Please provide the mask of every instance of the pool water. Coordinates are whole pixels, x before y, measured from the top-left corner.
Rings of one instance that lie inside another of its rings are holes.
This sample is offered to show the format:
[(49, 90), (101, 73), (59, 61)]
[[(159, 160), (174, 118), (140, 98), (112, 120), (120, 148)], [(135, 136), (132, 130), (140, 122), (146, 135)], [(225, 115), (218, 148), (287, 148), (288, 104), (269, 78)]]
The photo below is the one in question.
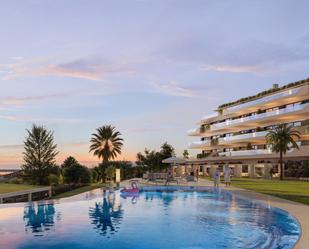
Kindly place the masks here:
[(236, 196), (227, 192), (220, 192), (209, 189), (198, 191), (186, 189), (163, 189), (147, 188), (139, 194), (134, 196), (124, 196), (118, 191), (104, 194), (102, 190), (96, 190), (73, 197), (57, 201), (26, 204), (16, 204), (0, 205), (0, 249), (16, 249), (52, 248), (63, 249), (91, 249), (95, 248), (124, 249), (215, 249), (227, 248), (236, 249), (240, 248), (245, 249), (257, 248), (262, 249), (292, 249), (300, 236), (300, 228), (296, 220), (284, 211), (264, 206)]

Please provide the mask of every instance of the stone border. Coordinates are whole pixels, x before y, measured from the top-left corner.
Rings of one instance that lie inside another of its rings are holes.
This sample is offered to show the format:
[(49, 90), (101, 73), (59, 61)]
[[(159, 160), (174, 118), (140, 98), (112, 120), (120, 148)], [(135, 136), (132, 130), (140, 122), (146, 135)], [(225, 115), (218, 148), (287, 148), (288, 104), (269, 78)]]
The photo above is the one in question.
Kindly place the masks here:
[(307, 205), (287, 200), (272, 196), (264, 194), (259, 193), (249, 190), (233, 187), (227, 187), (222, 189), (233, 192), (234, 194), (258, 201), (263, 203), (266, 205), (281, 209), (286, 211), (290, 214), (297, 220), (301, 227), (301, 232), (300, 237), (294, 248), (295, 249), (307, 249), (309, 244), (309, 205)]
[(44, 192), (48, 192), (50, 198), (52, 195), (52, 191), (51, 187), (42, 187), (40, 188), (36, 188), (20, 191), (5, 193), (4, 194), (0, 194), (0, 204), (4, 203), (3, 202), (3, 199), (7, 198), (20, 196), (23, 195), (28, 195), (28, 202), (31, 202), (32, 200), (32, 195), (33, 193)]

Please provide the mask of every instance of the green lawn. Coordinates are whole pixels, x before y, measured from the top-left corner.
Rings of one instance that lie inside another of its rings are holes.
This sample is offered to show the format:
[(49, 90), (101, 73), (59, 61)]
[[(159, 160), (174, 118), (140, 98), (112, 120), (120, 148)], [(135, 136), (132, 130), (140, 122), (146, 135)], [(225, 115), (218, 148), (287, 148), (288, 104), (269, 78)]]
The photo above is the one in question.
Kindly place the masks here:
[(91, 184), (91, 185), (78, 188), (71, 191), (66, 192), (53, 196), (52, 199), (64, 198), (69, 197), (89, 191), (106, 186), (106, 184), (99, 183), (97, 184)]
[(41, 186), (37, 186), (22, 184), (14, 184), (4, 183), (0, 183), (0, 194), (12, 192), (21, 191), (36, 188), (40, 187)]
[(262, 193), (276, 196), (281, 198), (290, 200), (303, 203), (309, 205), (309, 182), (293, 181), (286, 181), (288, 180), (283, 181), (273, 180), (274, 181), (266, 180), (255, 179), (241, 178), (232, 178), (232, 184), (233, 186), (250, 190)]

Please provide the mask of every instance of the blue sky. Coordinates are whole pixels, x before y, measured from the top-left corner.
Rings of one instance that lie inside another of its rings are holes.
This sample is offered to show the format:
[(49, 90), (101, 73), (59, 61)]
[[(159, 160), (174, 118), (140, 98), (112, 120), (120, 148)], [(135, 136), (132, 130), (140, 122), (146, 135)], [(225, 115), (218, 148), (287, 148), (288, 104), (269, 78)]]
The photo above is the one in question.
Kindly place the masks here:
[(172, 144), (180, 155), (192, 138), (186, 137), (186, 131), (194, 126), (200, 117), (211, 112), (220, 104), (269, 88), (274, 83), (283, 84), (309, 77), (309, 30), (308, 1), (263, 0), (253, 1), (161, 0), (59, 1), (1, 1), (0, 16), (0, 87), (0, 168), (18, 166), (22, 161), (23, 141), (26, 134), (25, 129), (30, 128), (32, 123), (43, 124), (54, 131), (56, 141), (61, 152), (58, 158), (59, 163), (70, 154), (88, 165), (94, 165), (97, 161), (88, 151), (91, 133), (102, 124), (114, 124), (123, 134), (125, 141), (122, 158), (134, 160), (136, 153), (146, 148), (155, 149), (166, 141)]

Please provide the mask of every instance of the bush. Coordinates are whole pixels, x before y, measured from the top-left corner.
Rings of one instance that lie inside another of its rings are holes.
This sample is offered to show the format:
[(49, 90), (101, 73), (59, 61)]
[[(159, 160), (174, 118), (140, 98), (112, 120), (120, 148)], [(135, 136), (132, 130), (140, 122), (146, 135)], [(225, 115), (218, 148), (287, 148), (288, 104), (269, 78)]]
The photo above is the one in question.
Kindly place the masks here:
[(295, 178), (304, 177), (309, 177), (309, 162), (307, 161), (287, 161), (285, 165), (285, 176), (290, 177), (297, 177)]
[(66, 184), (62, 185), (59, 185), (52, 188), (52, 194), (55, 195), (56, 195), (66, 192), (82, 187), (86, 186), (88, 184)]
[(109, 180), (113, 180), (115, 176), (115, 167), (111, 166), (109, 166), (106, 170), (106, 175)]
[(303, 177), (309, 177), (309, 162), (307, 162), (307, 164), (305, 166), (303, 174)]
[(87, 167), (79, 165), (73, 165), (69, 167), (64, 169), (64, 179), (65, 183), (78, 183), (87, 184), (91, 182), (91, 175), (89, 170)]
[(10, 185), (11, 184), (23, 184), (23, 180), (20, 178), (15, 177), (9, 180)]
[(99, 176), (98, 172), (94, 169), (92, 169), (90, 170), (91, 174), (91, 178), (93, 183), (94, 183), (98, 182), (98, 178)]
[(59, 185), (60, 181), (60, 179), (57, 175), (53, 174), (50, 174), (48, 177), (48, 179), (49, 185), (54, 186), (55, 186)]

